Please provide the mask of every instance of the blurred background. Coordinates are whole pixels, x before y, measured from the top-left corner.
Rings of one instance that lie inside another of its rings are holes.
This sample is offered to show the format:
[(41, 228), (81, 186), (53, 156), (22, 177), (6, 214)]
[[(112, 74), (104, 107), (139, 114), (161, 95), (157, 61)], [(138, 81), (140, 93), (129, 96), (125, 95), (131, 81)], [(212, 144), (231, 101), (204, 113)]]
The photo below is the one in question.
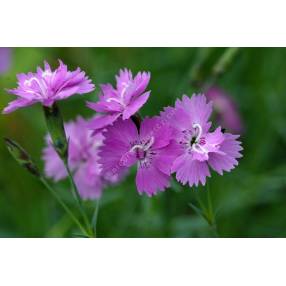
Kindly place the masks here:
[[(156, 115), (164, 106), (173, 105), (175, 100), (183, 94), (204, 93), (214, 101), (215, 112), (213, 120), (215, 125), (221, 124), (228, 131), (240, 134), (244, 149), (243, 156), (237, 168), (223, 176), (213, 173), (208, 182), (212, 197), (214, 207), (217, 211), (217, 226), (220, 237), (286, 237), (286, 63), (286, 48), (247, 48), (237, 49), (215, 48), (12, 48), (0, 48), (0, 109), (2, 110), (14, 97), (5, 93), (5, 88), (16, 88), (16, 73), (33, 71), (46, 60), (55, 68), (58, 59), (62, 59), (72, 70), (79, 65), (96, 84), (109, 82), (115, 84), (114, 76), (120, 68), (128, 67), (135, 73), (143, 70), (151, 72), (151, 81), (148, 88), (152, 91), (151, 96), (141, 111), (143, 115)], [(74, 230), (73, 224), (60, 207), (38, 181), (23, 169), (11, 158), (3, 143), (2, 137), (6, 136), (15, 139), (30, 153), (39, 166), (43, 167), (41, 156), (46, 130), (40, 105), (35, 105), (0, 117), (0, 237), (71, 237)], [(205, 220), (190, 207), (190, 203), (196, 204), (196, 197), (203, 189), (198, 190), (172, 182), (172, 188), (151, 198), (138, 195), (134, 181), (135, 169), (132, 169), (128, 177), (119, 185), (106, 189), (100, 202), (97, 230), (99, 237), (211, 237), (214, 233)], [(85, 106), (85, 100), (96, 100), (99, 88), (94, 92), (87, 95), (73, 97), (59, 103), (66, 121), (72, 119), (79, 114), (85, 117), (91, 117), (94, 113)], [(68, 184), (64, 181), (59, 184), (58, 189), (68, 189)], [(90, 212), (95, 202), (87, 202), (86, 206)]]

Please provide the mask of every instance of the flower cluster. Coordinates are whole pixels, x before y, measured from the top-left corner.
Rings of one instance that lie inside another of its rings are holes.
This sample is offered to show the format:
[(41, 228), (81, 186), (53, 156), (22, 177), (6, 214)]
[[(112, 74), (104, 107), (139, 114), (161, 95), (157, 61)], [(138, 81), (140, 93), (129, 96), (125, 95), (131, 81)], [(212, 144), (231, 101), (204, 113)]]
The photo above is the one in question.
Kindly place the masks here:
[(210, 173), (209, 166), (218, 173), (222, 175), (224, 171), (228, 172), (234, 168), (238, 163), (237, 158), (241, 157), (240, 152), (242, 148), (237, 140), (238, 136), (223, 132), (220, 126), (213, 131), (210, 131), (211, 125), (209, 121), (212, 111), (212, 104), (207, 102), (204, 95), (193, 95), (191, 99), (187, 96), (183, 96), (182, 100), (177, 99), (175, 107), (168, 107), (157, 117), (143, 119), (138, 130), (132, 119), (124, 120), (122, 118), (118, 119), (112, 126), (107, 127), (103, 133), (104, 137), (104, 144), (99, 148), (100, 162), (103, 167), (103, 172), (115, 174), (119, 171), (137, 163), (138, 169), (136, 179), (136, 183), (139, 193), (145, 192), (150, 196), (169, 187), (171, 174), (176, 172), (176, 179), (184, 185), (188, 182), (189, 186), (201, 184), (205, 185), (207, 177), (210, 177)]
[[(172, 174), (175, 173), (176, 179), (184, 185), (187, 183), (191, 186), (205, 185), (207, 177), (210, 177), (210, 168), (220, 174), (231, 171), (238, 163), (237, 159), (241, 157), (241, 144), (238, 140), (238, 136), (226, 132), (220, 127), (212, 129), (210, 118), (213, 110), (212, 103), (208, 102), (204, 95), (194, 94), (191, 98), (185, 95), (175, 102), (175, 106), (165, 107), (158, 117), (141, 119), (138, 112), (147, 101), (150, 95), (150, 91), (146, 91), (150, 78), (150, 72), (140, 72), (133, 78), (131, 71), (123, 69), (116, 78), (116, 89), (110, 84), (102, 84), (98, 102), (87, 102), (87, 106), (99, 113), (90, 120), (79, 118), (74, 122), (65, 124), (65, 129), (68, 139), (68, 165), (74, 173), (75, 182), (83, 199), (99, 197), (105, 184), (109, 183), (118, 182), (132, 165), (137, 165), (136, 185), (139, 193), (145, 193), (150, 196), (169, 187)], [(18, 88), (8, 91), (20, 97), (4, 108), (4, 113), (8, 113), (18, 108), (30, 105), (36, 102), (40, 102), (45, 106), (52, 106), (56, 101), (64, 99), (77, 93), (82, 94), (94, 90), (94, 86), (80, 69), (72, 72), (68, 71), (66, 66), (60, 60), (60, 65), (54, 72), (46, 62), (45, 69), (38, 68), (37, 73), (18, 74)], [(67, 176), (65, 166), (56, 152), (47, 135), (47, 146), (44, 150), (45, 174), (57, 181)]]

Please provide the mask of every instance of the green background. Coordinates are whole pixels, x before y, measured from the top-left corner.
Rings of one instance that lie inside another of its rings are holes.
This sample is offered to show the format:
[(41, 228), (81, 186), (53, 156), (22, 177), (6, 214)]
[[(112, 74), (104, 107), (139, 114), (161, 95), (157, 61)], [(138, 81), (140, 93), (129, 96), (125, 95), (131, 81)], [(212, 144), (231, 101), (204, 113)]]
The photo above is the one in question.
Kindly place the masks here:
[[(7, 94), (4, 89), (16, 87), (16, 73), (33, 71), (46, 60), (55, 68), (58, 59), (62, 59), (71, 69), (81, 67), (96, 84), (109, 82), (114, 83), (114, 77), (120, 68), (129, 67), (134, 73), (144, 70), (152, 72), (149, 87), (152, 91), (150, 98), (142, 110), (142, 115), (156, 115), (164, 106), (174, 104), (174, 101), (184, 93), (190, 95), (194, 92), (201, 92), (203, 84), (210, 81), (227, 92), (237, 103), (245, 128), (241, 138), (244, 147), (243, 156), (238, 167), (233, 171), (222, 176), (214, 173), (208, 181), (214, 207), (217, 211), (217, 224), (219, 235), (223, 237), (286, 237), (286, 63), (286, 49), (274, 48), (240, 48), (220, 77), (213, 77), (214, 66), (227, 49), (223, 48), (46, 48), (15, 48), (12, 52), (12, 66), (6, 74), (0, 76), (0, 109), (2, 110), (13, 97)], [(200, 196), (204, 199), (205, 192), (203, 188), (197, 189), (181, 186), (173, 181), (171, 188), (151, 198), (138, 195), (134, 181), (135, 169), (132, 169), (129, 176), (121, 184), (105, 190), (100, 205), (97, 230), (99, 237), (210, 237), (215, 235), (204, 219), (194, 212), (189, 203), (197, 204), (195, 196)], [(2, 141), (0, 141), (0, 237), (60, 237), (73, 236), (77, 231), (70, 220), (42, 185), (11, 158)], [(45, 125), (40, 104), (5, 115), (0, 115), (0, 136), (14, 138), (28, 151), (42, 169), (41, 151), (44, 145)], [(59, 103), (65, 120), (73, 119), (79, 114), (85, 117), (92, 116), (94, 112), (85, 107), (85, 100), (96, 100), (99, 88), (91, 94), (73, 97)], [(57, 188), (69, 199), (66, 193), (68, 186), (67, 182), (61, 182)], [(86, 208), (91, 212), (95, 202), (86, 202)]]

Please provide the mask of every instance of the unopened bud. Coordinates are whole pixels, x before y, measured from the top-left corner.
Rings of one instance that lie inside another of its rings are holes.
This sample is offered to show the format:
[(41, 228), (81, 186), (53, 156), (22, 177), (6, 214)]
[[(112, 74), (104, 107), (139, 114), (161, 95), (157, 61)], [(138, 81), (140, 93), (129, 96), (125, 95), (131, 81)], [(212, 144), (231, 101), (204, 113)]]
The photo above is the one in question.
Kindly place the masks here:
[(32, 160), (30, 156), (19, 144), (12, 140), (8, 138), (4, 138), (4, 140), (8, 150), (14, 159), (22, 166), (26, 169), (32, 174), (37, 177), (41, 177), (40, 171)]

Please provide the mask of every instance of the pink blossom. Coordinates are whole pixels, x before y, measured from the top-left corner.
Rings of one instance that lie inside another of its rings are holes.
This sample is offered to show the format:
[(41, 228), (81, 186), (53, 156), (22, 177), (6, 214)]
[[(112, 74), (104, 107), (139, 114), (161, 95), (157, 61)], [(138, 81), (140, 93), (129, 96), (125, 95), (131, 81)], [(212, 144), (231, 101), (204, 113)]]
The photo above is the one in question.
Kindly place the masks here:
[(61, 60), (59, 66), (56, 70), (52, 71), (48, 63), (45, 62), (44, 70), (38, 67), (36, 73), (29, 72), (28, 74), (17, 74), (18, 82), (18, 87), (14, 89), (9, 89), (8, 92), (17, 96), (17, 99), (9, 103), (7, 107), (3, 111), (3, 113), (10, 113), (17, 109), (32, 105), (38, 102), (45, 106), (51, 106), (56, 101), (65, 99), (76, 94), (82, 94), (90, 92), (94, 90), (94, 86), (85, 74), (85, 73), (78, 68), (74, 71), (68, 71), (67, 67)]
[(147, 118), (141, 123), (139, 132), (131, 119), (125, 120), (119, 119), (111, 126), (107, 127), (103, 134), (105, 138), (104, 143), (99, 152), (100, 158), (99, 162), (103, 165), (103, 173), (115, 174), (137, 163), (136, 187), (139, 193), (146, 193), (149, 197), (155, 194), (159, 191), (164, 191), (170, 184), (170, 177), (172, 164), (178, 153), (178, 147), (173, 139), (173, 130), (163, 121), (158, 117), (153, 118)]
[(228, 172), (234, 168), (238, 163), (237, 158), (241, 157), (240, 151), (242, 150), (241, 143), (237, 140), (239, 136), (227, 133), (223, 133), (220, 127), (211, 132), (210, 130), (211, 124), (209, 120), (212, 110), (212, 104), (207, 102), (204, 95), (193, 95), (191, 99), (184, 94), (182, 100), (176, 100), (175, 107), (167, 107), (162, 114), (163, 118), (170, 118), (169, 123), (175, 128), (176, 132), (175, 136), (177, 142), (181, 147), (180, 155), (175, 160), (172, 166), (172, 172), (175, 172), (177, 180), (185, 185), (188, 181), (190, 188), (194, 185), (198, 186), (199, 182), (205, 185), (207, 177), (210, 177), (210, 173), (209, 166), (218, 173), (222, 175), (224, 170)]
[(102, 114), (92, 121), (91, 126), (92, 130), (100, 130), (113, 123), (120, 117), (124, 120), (128, 119), (134, 114), (145, 104), (149, 97), (150, 91), (145, 92), (150, 79), (150, 72), (140, 72), (133, 78), (132, 74), (130, 70), (125, 69), (119, 71), (119, 74), (116, 78), (117, 86), (116, 84), (116, 89), (110, 84), (105, 84), (101, 85), (101, 92), (99, 96), (99, 101), (95, 103), (93, 102), (87, 102), (88, 107)]

